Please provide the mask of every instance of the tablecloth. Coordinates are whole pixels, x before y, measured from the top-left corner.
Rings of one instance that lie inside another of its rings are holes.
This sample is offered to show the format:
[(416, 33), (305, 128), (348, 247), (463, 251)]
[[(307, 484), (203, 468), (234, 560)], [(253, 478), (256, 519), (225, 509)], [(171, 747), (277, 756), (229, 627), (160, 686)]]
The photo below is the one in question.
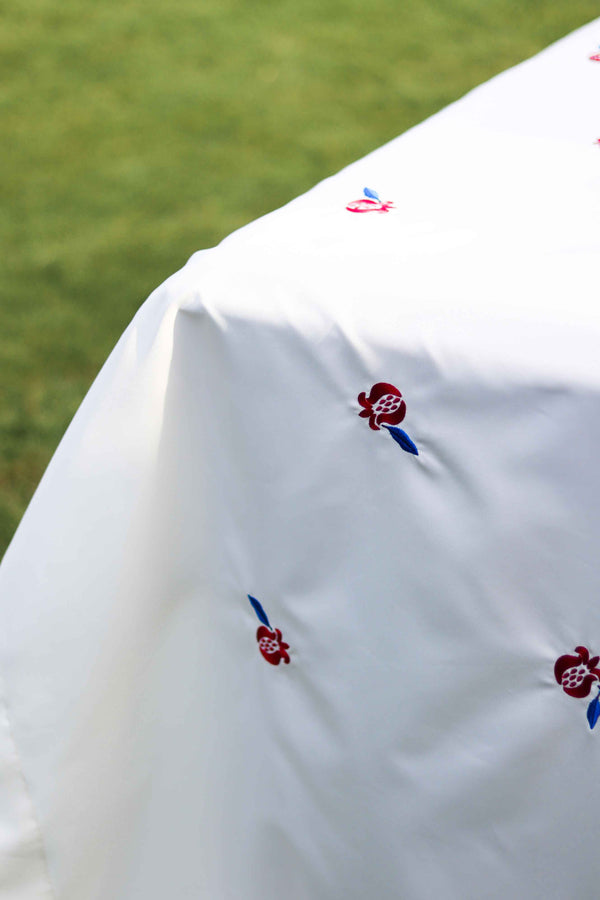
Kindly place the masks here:
[(559, 900), (591, 900), (599, 895), (600, 631), (600, 328), (598, 276), (600, 180), (600, 19), (507, 72), (292, 202), (195, 256), (150, 296), (119, 341), (60, 444), (4, 559), (0, 573), (0, 895), (7, 900), (363, 900)]

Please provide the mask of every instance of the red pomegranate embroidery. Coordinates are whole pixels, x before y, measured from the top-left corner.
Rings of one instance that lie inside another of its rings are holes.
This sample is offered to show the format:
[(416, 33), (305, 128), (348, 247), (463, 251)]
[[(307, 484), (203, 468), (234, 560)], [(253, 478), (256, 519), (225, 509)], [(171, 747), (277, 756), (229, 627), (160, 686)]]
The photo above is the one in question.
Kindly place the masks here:
[(359, 413), (360, 417), (369, 418), (369, 425), (372, 430), (378, 431), (383, 427), (400, 447), (408, 453), (418, 456), (419, 452), (417, 446), (405, 431), (397, 426), (406, 416), (406, 405), (401, 393), (394, 385), (387, 383), (377, 383), (372, 388), (368, 398), (365, 392), (361, 392), (357, 398), (362, 409)]
[(358, 397), (358, 402), (363, 408), (359, 413), (359, 417), (368, 418), (370, 429), (379, 430), (381, 424), (396, 425), (402, 422), (406, 414), (406, 404), (401, 393), (394, 385), (387, 383), (377, 383), (372, 388), (368, 398), (365, 392), (361, 392)]
[(595, 656), (591, 658), (588, 649), (583, 646), (578, 646), (574, 649), (577, 656), (571, 655), (563, 655), (555, 662), (554, 671), (556, 680), (567, 694), (575, 698), (583, 698), (588, 696), (594, 683), (600, 680), (600, 669), (596, 668), (600, 660), (600, 656)]
[(282, 640), (282, 632), (278, 629), (271, 629), (263, 625), (258, 628), (256, 635), (260, 651), (264, 658), (270, 663), (277, 666), (282, 661), (287, 664), (291, 661), (288, 652), (289, 645)]
[(282, 632), (278, 629), (272, 627), (265, 611), (261, 603), (252, 595), (248, 594), (248, 599), (256, 614), (261, 624), (257, 630), (256, 637), (260, 651), (265, 660), (276, 666), (282, 661), (288, 665), (290, 662), (290, 657), (287, 652), (289, 645), (282, 640)]

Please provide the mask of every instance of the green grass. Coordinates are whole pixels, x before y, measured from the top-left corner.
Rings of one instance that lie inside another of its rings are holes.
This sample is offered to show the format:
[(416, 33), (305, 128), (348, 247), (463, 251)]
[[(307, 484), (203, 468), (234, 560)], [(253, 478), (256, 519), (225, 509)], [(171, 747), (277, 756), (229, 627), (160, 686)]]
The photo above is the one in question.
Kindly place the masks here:
[(3, 138), (0, 144), (0, 231), (3, 249), (0, 265), (0, 555), (5, 548), (61, 436), (99, 368), (131, 316), (148, 293), (197, 249), (213, 245), (234, 229), (281, 204), (436, 111), (477, 84), (598, 15), (597, 0), (518, 0), (252, 0), (179, 0), (175, 5), (159, 0), (24, 0), (8, 4), (0, 0), (0, 108)]

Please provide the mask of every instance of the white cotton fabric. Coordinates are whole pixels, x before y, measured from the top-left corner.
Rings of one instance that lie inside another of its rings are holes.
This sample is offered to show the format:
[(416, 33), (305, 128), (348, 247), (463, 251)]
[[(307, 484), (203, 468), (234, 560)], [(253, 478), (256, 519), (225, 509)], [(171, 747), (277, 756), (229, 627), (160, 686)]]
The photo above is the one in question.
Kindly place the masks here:
[[(586, 700), (567, 696), (553, 676), (554, 661), (580, 645), (600, 654), (600, 315), (599, 311), (600, 65), (589, 60), (600, 42), (600, 19), (473, 92), (405, 135), (191, 260), (151, 295), (117, 345), (71, 425), (29, 508), (0, 569), (0, 659), (5, 707), (0, 714), (0, 894), (4, 900), (396, 900), (590, 900), (600, 895), (600, 728), (589, 729)], [(380, 381), (396, 385), (408, 405), (403, 427), (420, 451), (412, 456), (361, 417), (357, 397)], [(270, 665), (257, 650), (257, 619), (246, 594), (255, 596), (290, 647), (290, 664)], [(352, 214), (344, 208), (367, 186), (397, 205), (392, 213)]]

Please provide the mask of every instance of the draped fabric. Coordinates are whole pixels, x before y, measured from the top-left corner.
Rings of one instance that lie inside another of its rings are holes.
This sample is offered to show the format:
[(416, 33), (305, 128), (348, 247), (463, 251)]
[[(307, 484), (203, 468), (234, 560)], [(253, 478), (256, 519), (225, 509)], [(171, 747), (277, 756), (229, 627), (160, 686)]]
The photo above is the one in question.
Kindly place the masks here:
[(193, 257), (145, 302), (100, 373), (53, 458), (0, 568), (0, 894), (4, 900), (432, 900), (588, 900), (599, 895), (600, 725), (596, 727), (600, 681), (600, 317), (599, 313), (600, 79), (600, 19), (490, 82), (296, 200)]

